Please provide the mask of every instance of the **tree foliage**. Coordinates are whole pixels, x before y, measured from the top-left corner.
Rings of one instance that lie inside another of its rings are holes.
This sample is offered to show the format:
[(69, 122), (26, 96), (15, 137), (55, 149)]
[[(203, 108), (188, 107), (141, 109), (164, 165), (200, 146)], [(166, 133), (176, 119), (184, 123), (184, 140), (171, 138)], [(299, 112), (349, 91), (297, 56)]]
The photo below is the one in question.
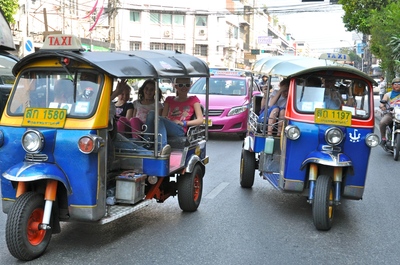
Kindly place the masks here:
[(342, 4), (342, 7), (346, 14), (343, 17), (343, 21), (347, 30), (350, 31), (355, 31), (363, 33), (369, 35), (370, 31), (372, 25), (370, 20), (371, 12), (375, 11), (379, 11), (394, 0), (339, 0), (339, 4)]
[(391, 3), (381, 10), (371, 12), (371, 41), (370, 46), (372, 51), (374, 55), (382, 60), (381, 66), (386, 70), (387, 70), (390, 77), (394, 76), (396, 69), (396, 61), (399, 57), (399, 51), (394, 40), (400, 38), (400, 3), (396, 1)]
[(9, 23), (14, 23), (14, 19), (13, 16), (16, 12), (18, 9), (18, 0), (0, 0), (0, 7), (3, 12), (6, 19)]

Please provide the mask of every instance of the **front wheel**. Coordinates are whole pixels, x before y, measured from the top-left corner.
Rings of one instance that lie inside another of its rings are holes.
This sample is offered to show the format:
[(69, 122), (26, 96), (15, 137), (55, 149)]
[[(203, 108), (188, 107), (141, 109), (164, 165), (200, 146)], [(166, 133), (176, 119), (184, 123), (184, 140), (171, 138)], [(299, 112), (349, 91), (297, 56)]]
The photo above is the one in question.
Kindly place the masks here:
[(241, 187), (246, 188), (250, 188), (253, 186), (254, 182), (254, 177), (256, 165), (256, 161), (254, 152), (251, 152), (247, 150), (242, 149), (240, 165), (240, 183)]
[(203, 183), (203, 171), (199, 164), (197, 164), (191, 173), (187, 173), (183, 175), (179, 176), (178, 183), (178, 199), (179, 205), (182, 210), (187, 212), (191, 212), (196, 211), (200, 203), (202, 195)]
[(8, 213), (6, 225), (6, 240), (7, 246), (11, 254), (17, 259), (27, 261), (35, 259), (44, 253), (50, 241), (52, 233), (51, 230), (40, 230), (38, 227), (42, 221), (44, 212), (44, 199), (43, 195), (36, 192), (27, 192), (18, 197)]
[(400, 134), (396, 134), (395, 137), (395, 139), (393, 149), (393, 155), (394, 161), (398, 161), (399, 157), (400, 149)]
[(333, 219), (334, 211), (333, 196), (334, 192), (332, 184), (332, 179), (326, 175), (322, 175), (317, 178), (316, 182), (314, 199), (312, 207), (313, 215), (313, 220), (315, 227), (319, 230), (328, 230), (331, 228)]

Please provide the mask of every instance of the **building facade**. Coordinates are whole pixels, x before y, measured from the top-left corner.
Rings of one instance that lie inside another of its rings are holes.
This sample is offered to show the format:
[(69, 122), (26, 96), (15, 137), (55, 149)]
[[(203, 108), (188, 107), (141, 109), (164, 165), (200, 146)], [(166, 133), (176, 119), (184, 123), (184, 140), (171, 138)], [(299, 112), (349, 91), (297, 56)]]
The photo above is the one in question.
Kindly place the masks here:
[(108, 0), (100, 1), (60, 0), (50, 5), (48, 1), (40, 0), (26, 0), (20, 2), (20, 8), (18, 13), (15, 17), (18, 22), (13, 26), (16, 45), (22, 47), (25, 38), (32, 38), (36, 47), (40, 48), (45, 36), (52, 32), (76, 35), (82, 38), (82, 43), (89, 49), (139, 50), (144, 49), (150, 49), (175, 50), (194, 55), (201, 58), (213, 67), (245, 68), (250, 66), (259, 57), (287, 54), (295, 55), (295, 42), (291, 35), (286, 33), (286, 29), (278, 23), (276, 19), (267, 13), (266, 8), (259, 6), (256, 0), (235, 0), (192, 1), (180, 0), (169, 1), (161, 0)]

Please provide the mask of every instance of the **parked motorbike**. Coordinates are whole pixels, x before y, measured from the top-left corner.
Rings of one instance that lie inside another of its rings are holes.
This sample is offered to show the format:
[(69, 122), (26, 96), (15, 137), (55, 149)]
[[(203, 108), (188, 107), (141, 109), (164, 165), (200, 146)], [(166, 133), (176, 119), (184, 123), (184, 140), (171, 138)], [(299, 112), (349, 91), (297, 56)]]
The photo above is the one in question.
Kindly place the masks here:
[(393, 107), (391, 107), (389, 103), (385, 100), (381, 100), (380, 102), (386, 106), (386, 112), (383, 113), (384, 116), (387, 113), (391, 113), (392, 117), (392, 124), (387, 126), (386, 127), (386, 137), (387, 141), (385, 145), (383, 146), (382, 146), (385, 151), (393, 154), (394, 161), (398, 161), (400, 152), (400, 106), (397, 105)]

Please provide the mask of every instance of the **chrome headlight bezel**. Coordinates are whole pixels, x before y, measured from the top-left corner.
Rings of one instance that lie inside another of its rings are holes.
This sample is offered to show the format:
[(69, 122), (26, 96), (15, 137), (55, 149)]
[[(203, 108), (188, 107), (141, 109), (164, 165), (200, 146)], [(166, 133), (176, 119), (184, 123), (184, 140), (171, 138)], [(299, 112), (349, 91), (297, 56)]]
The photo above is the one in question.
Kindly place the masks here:
[(236, 107), (230, 108), (232, 109), (228, 112), (227, 116), (232, 116), (240, 114), (244, 112), (248, 109), (247, 104), (246, 106), (242, 106)]
[(289, 125), (285, 127), (284, 132), (286, 137), (291, 140), (296, 140), (300, 137), (301, 133), (299, 128), (297, 126)]
[(325, 141), (330, 145), (334, 146), (338, 145), (343, 141), (344, 137), (343, 131), (336, 127), (331, 127), (325, 131)]
[(42, 151), (44, 146), (44, 138), (43, 134), (39, 131), (35, 130), (27, 130), (23, 135), (21, 139), (21, 144), (24, 150), (28, 153), (38, 153)]
[(365, 138), (365, 142), (367, 146), (371, 147), (375, 147), (379, 145), (379, 138), (380, 140), (379, 136), (374, 133), (369, 133)]

